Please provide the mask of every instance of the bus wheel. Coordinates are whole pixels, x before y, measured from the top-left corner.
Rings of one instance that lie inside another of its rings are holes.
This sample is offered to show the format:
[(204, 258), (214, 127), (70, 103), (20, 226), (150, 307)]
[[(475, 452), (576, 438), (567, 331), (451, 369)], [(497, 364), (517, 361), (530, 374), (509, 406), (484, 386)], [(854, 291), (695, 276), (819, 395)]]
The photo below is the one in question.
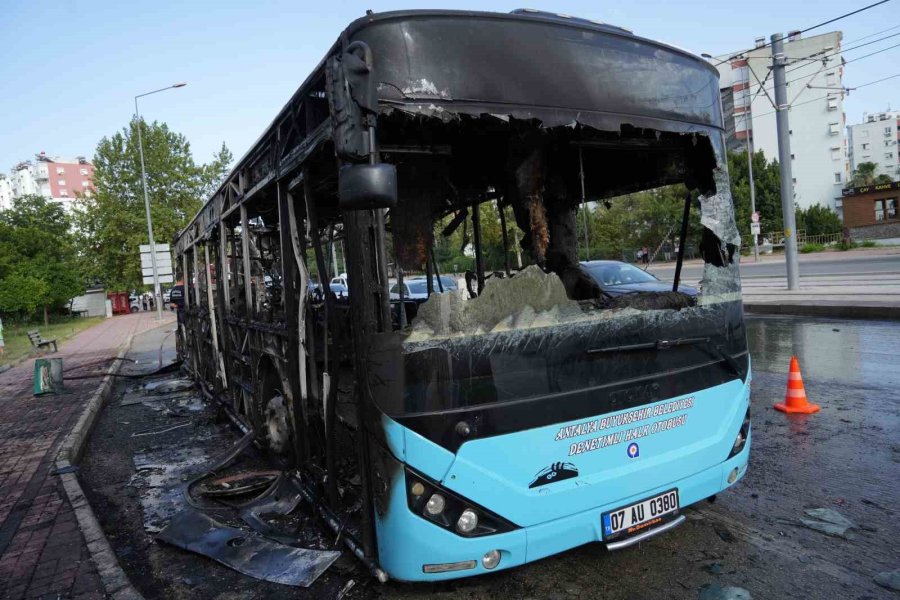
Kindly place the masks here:
[(280, 391), (275, 390), (268, 398), (265, 408), (265, 416), (264, 429), (266, 440), (266, 444), (270, 452), (289, 464), (293, 463), (294, 448), (287, 403)]

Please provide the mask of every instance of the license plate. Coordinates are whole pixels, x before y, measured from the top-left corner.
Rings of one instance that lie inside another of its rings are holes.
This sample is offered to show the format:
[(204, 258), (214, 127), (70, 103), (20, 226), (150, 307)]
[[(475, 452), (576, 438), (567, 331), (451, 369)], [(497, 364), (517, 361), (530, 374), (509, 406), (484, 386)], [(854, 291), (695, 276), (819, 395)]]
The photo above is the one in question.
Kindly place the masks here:
[(605, 540), (633, 535), (662, 523), (678, 513), (679, 507), (678, 490), (674, 489), (636, 503), (602, 514), (602, 520)]

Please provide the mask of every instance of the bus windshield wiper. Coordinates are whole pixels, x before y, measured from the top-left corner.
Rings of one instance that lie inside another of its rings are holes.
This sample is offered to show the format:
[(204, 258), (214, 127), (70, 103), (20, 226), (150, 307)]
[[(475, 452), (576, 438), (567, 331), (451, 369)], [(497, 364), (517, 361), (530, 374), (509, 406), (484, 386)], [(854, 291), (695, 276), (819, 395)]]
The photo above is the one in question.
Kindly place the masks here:
[(692, 338), (660, 339), (650, 342), (591, 349), (586, 352), (589, 354), (593, 354), (615, 352), (625, 352), (645, 350), (665, 350), (673, 347), (680, 346), (708, 343), (711, 339), (708, 337), (696, 337)]

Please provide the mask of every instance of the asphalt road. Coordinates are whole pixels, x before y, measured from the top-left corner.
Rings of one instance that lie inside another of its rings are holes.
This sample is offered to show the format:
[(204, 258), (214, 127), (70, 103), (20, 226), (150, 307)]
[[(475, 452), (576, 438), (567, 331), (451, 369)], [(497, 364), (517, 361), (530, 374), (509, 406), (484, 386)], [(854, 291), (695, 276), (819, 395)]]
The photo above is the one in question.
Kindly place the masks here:
[[(799, 256), (799, 270), (801, 278), (818, 275), (853, 274), (857, 275), (869, 273), (876, 277), (880, 273), (900, 273), (900, 254), (882, 255), (878, 256), (850, 253), (808, 254)], [(741, 273), (742, 279), (761, 277), (786, 276), (786, 268), (783, 258), (755, 263), (752, 257), (743, 257), (741, 261)], [(682, 273), (684, 280), (690, 282), (698, 282), (702, 275), (702, 265), (694, 262), (684, 266)], [(665, 280), (671, 280), (674, 273), (674, 263), (664, 263), (650, 267), (648, 271)]]
[[(677, 529), (636, 546), (610, 554), (599, 544), (590, 544), (532, 564), (486, 576), (435, 584), (376, 583), (351, 560), (340, 560), (308, 590), (256, 581), (202, 557), (156, 543), (142, 528), (138, 489), (128, 483), (132, 475), (131, 456), (138, 443), (159, 448), (193, 439), (209, 444), (209, 431), (237, 440), (237, 433), (203, 415), (192, 419), (192, 425), (154, 437), (132, 437), (132, 433), (171, 419), (140, 404), (123, 408), (116, 400), (108, 404), (91, 439), (81, 471), (90, 501), (129, 577), (149, 600), (160, 598), (335, 598), (351, 578), (356, 584), (345, 599), (378, 598), (445, 600), (516, 598), (563, 600), (594, 598), (617, 600), (727, 598), (710, 594), (713, 586), (744, 588), (754, 599), (799, 598), (898, 599), (898, 595), (873, 583), (874, 574), (900, 568), (900, 522), (896, 504), (900, 496), (900, 380), (896, 348), (900, 327), (897, 323), (750, 316), (746, 322), (753, 361), (753, 443), (749, 472), (739, 484), (719, 495), (715, 504), (702, 503), (684, 510), (689, 520)], [(823, 407), (816, 415), (785, 416), (771, 406), (784, 398), (790, 356), (799, 358), (808, 397)], [(833, 508), (855, 524), (843, 537), (834, 537), (803, 526), (804, 509)], [(146, 355), (155, 360), (154, 340)]]

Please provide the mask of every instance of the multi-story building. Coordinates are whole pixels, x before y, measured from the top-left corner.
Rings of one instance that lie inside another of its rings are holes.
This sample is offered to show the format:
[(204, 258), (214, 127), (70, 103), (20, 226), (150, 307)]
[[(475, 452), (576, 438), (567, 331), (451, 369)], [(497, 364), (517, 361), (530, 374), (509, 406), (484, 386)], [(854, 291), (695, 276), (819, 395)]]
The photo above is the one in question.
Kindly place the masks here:
[(42, 152), (35, 156), (35, 161), (23, 161), (12, 168), (10, 175), (10, 184), (12, 197), (35, 194), (66, 204), (75, 199), (77, 195), (89, 195), (93, 193), (93, 167), (84, 156), (73, 159), (51, 158)]
[(0, 210), (4, 210), (10, 206), (13, 197), (13, 193), (11, 181), (7, 175), (0, 173)]
[[(785, 40), (787, 96), (791, 108), (789, 113), (792, 171), (795, 205), (801, 209), (818, 203), (841, 213), (842, 191), (849, 175), (844, 127), (841, 44), (842, 32), (835, 32), (804, 38), (797, 32), (791, 32)], [(730, 60), (737, 52), (727, 54), (715, 59), (719, 70), (728, 148), (743, 151), (748, 137), (754, 149), (762, 151), (768, 160), (778, 160), (778, 149), (774, 103), (771, 48), (764, 38), (756, 38), (756, 47)]]
[(897, 143), (900, 138), (900, 111), (888, 111), (870, 114), (864, 112), (862, 122), (848, 126), (848, 145), (850, 153), (850, 169), (855, 171), (859, 164), (865, 162), (870, 162), (876, 164), (876, 174), (883, 174), (889, 176), (894, 181), (900, 180), (900, 148)]

